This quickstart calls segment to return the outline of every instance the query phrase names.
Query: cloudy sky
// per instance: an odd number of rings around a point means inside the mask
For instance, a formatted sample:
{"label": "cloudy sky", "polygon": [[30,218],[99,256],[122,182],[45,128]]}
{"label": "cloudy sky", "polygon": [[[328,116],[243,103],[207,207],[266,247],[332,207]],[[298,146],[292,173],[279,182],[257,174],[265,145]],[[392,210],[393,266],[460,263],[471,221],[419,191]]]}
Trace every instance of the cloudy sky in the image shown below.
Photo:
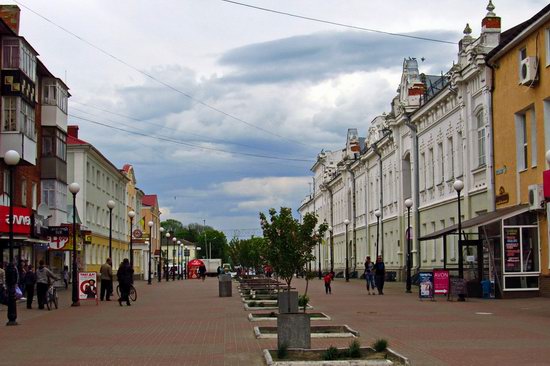
{"label": "cloudy sky", "polygon": [[[365,136],[370,120],[387,110],[398,86],[403,57],[425,58],[420,72],[440,74],[451,66],[457,51],[456,45],[380,34],[300,19],[217,0],[47,0],[16,0],[22,11],[20,32],[40,54],[40,58],[54,74],[65,80],[71,89],[70,124],[80,125],[80,137],[96,146],[118,167],[128,162],[134,166],[139,187],[149,194],[158,194],[164,219],[175,218],[186,224],[203,221],[231,236],[260,235],[258,213],[272,207],[289,206],[295,209],[309,192],[310,169],[320,149],[339,149],[344,144],[347,128],[355,127]],[[486,13],[487,0],[372,1],[361,0],[242,0],[247,4],[348,25],[447,41],[458,42],[466,23],[472,27],[474,37],[479,34],[481,20]],[[495,0],[496,12],[502,19],[504,30],[534,15],[547,4],[546,0]]]}

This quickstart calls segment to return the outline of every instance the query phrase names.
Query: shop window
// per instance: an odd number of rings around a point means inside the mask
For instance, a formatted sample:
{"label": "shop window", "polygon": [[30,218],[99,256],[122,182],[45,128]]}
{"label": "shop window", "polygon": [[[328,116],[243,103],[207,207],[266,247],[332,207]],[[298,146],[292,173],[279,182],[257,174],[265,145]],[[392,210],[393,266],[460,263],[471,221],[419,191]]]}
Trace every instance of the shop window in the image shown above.
{"label": "shop window", "polygon": [[538,276],[504,276],[504,289],[539,289],[539,280]]}
{"label": "shop window", "polygon": [[539,259],[538,252],[539,248],[538,239],[538,227],[524,227],[517,226],[513,227],[504,227],[503,232],[504,258],[504,273],[514,273],[539,272]]}

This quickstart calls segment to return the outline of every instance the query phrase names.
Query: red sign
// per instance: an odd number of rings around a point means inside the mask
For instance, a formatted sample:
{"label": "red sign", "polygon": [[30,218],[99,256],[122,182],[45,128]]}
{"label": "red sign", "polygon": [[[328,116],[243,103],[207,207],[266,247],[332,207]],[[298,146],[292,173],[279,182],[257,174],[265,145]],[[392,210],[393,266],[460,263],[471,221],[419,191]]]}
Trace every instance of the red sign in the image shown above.
{"label": "red sign", "polygon": [[449,271],[447,270],[439,269],[435,269],[433,270],[434,278],[434,293],[437,294],[448,294],[449,290]]}
{"label": "red sign", "polygon": [[[14,233],[30,235],[31,231],[31,224],[32,210],[27,208],[17,207],[13,207],[13,214],[14,218],[13,223],[13,231]],[[9,206],[0,206],[0,232],[7,233],[9,232]]]}
{"label": "red sign", "polygon": [[543,172],[543,186],[544,196],[546,201],[550,201],[550,170],[547,170]]}

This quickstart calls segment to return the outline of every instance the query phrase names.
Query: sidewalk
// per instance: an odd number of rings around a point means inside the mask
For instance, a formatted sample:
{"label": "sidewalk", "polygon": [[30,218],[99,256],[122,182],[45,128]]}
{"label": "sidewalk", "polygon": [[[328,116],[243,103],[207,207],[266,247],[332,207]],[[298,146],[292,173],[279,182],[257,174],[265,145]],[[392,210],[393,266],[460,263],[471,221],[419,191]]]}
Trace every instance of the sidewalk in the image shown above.
{"label": "sidewalk", "polygon": [[[276,348],[276,340],[254,338],[253,326],[274,325],[275,322],[249,322],[234,283],[232,298],[218,298],[218,280],[210,278],[204,282],[196,280],[154,283],[150,287],[144,282],[137,282],[138,300],[130,307],[120,307],[116,301],[99,303],[85,302],[78,308],[70,308],[70,291],[60,291],[60,310],[27,310],[23,304],[18,305],[19,327],[0,326],[0,365],[227,365],[264,365],[261,350],[265,348]],[[377,338],[388,339],[390,347],[410,358],[414,366],[451,365],[550,365],[550,299],[492,300],[470,299],[466,303],[449,302],[442,298],[434,302],[418,300],[417,293],[406,295],[403,283],[386,283],[385,296],[368,296],[363,281],[351,280],[348,284],[339,278],[333,284],[333,295],[325,295],[322,281],[315,279],[309,284],[309,293],[314,310],[327,313],[333,320],[322,324],[341,325],[346,324],[360,332],[361,345],[369,345]],[[312,347],[348,346],[350,339],[312,339]],[[306,284],[302,279],[293,281],[293,285],[302,292]],[[4,306],[0,312],[0,321],[5,322],[6,311]]]}

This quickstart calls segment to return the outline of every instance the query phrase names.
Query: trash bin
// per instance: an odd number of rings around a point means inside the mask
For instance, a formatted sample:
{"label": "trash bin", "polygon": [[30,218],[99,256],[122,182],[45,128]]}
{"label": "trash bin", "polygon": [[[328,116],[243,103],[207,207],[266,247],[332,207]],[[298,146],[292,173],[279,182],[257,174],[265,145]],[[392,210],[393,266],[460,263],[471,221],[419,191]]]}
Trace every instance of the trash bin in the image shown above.
{"label": "trash bin", "polygon": [[491,290],[492,284],[490,280],[483,280],[481,282],[483,297],[484,299],[488,299],[491,298]]}
{"label": "trash bin", "polygon": [[218,276],[219,282],[219,297],[232,297],[232,282],[231,275],[229,274],[222,274]]}

